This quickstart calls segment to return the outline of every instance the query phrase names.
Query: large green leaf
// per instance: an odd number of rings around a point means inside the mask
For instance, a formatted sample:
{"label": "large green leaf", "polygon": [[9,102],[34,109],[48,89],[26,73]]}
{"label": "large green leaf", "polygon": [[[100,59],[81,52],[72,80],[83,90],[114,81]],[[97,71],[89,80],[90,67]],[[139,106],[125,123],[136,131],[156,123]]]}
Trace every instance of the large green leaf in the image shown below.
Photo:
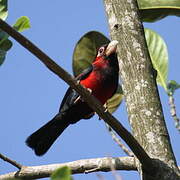
{"label": "large green leaf", "polygon": [[180,16],[180,0],[138,0],[138,3],[140,11],[143,21],[149,22],[153,22],[161,19],[169,15],[171,15]]}
{"label": "large green leaf", "polygon": [[7,4],[7,0],[0,0],[0,17],[3,21],[4,20],[6,19],[8,15]]}
{"label": "large green leaf", "polygon": [[51,178],[53,180],[72,180],[71,175],[71,169],[68,167],[67,166],[59,168],[52,173]]}
{"label": "large green leaf", "polygon": [[77,76],[79,74],[91,64],[95,57],[97,52],[97,49],[101,46],[110,42],[108,38],[107,38],[102,34],[98,32],[94,31],[89,31],[91,32],[86,33],[77,43],[74,50],[73,57],[73,71],[75,76]]}
{"label": "large green leaf", "polygon": [[145,34],[148,47],[152,62],[154,67],[157,71],[157,80],[156,78],[157,83],[163,87],[164,87],[165,90],[167,90],[167,83],[168,65],[168,54],[166,45],[163,39],[155,32],[149,29],[145,29]]}
{"label": "large green leaf", "polygon": [[117,91],[116,92],[106,103],[107,108],[110,113],[111,113],[115,112],[117,108],[118,108],[121,103],[123,99],[123,93],[121,85],[119,85]]}
{"label": "large green leaf", "polygon": [[30,28],[30,21],[28,17],[24,16],[23,16],[19,18],[13,26],[13,28],[20,32],[24,32],[22,31],[26,30]]}
{"label": "large green leaf", "polygon": [[[87,33],[80,39],[75,47],[73,55],[73,71],[75,76],[77,76],[79,74],[91,64],[95,57],[97,53],[97,49],[101,46],[110,42],[110,40],[100,33],[95,31],[91,31]],[[122,100],[123,96],[122,93],[122,89],[120,84],[116,93],[113,97],[108,100],[106,104],[107,108],[111,113],[115,111],[120,104]]]}

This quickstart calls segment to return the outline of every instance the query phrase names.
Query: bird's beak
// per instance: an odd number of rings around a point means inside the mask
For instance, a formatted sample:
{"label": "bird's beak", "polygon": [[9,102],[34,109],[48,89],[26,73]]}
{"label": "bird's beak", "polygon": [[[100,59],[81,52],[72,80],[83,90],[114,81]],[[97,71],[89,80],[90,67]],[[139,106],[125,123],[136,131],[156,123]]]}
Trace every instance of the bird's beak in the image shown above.
{"label": "bird's beak", "polygon": [[116,53],[118,41],[116,40],[112,40],[114,41],[111,41],[108,45],[106,49],[105,55],[108,56],[114,53]]}

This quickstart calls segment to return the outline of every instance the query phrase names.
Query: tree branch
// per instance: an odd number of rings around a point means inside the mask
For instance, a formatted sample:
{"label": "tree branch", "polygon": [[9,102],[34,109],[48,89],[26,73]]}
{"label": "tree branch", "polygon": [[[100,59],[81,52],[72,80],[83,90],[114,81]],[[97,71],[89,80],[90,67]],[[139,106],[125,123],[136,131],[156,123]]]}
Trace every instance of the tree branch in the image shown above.
{"label": "tree branch", "polygon": [[154,167],[151,159],[137,141],[122,125],[118,120],[109,113],[95,97],[91,95],[89,91],[88,91],[83,87],[68,73],[62,68],[58,65],[49,57],[37,47],[29,40],[15,30],[5,22],[4,21],[0,19],[0,26],[3,31],[4,31],[12,37],[24,47],[33,54],[53,72],[67,83],[81,95],[81,96],[88,104],[106,123],[110,125],[113,129],[128,145],[135,155],[143,165],[147,171],[155,169],[154,168]]}
{"label": "tree branch", "polygon": [[176,108],[174,100],[173,94],[171,94],[169,95],[169,99],[170,113],[171,115],[174,120],[175,127],[176,127],[180,134],[180,120],[177,115],[176,110]]}
{"label": "tree branch", "polygon": [[0,158],[5,161],[18,168],[19,169],[20,169],[24,166],[11,159],[7,157],[0,153]]}
{"label": "tree branch", "polygon": [[[144,164],[140,165],[138,169],[144,180],[156,179],[171,180],[179,179],[177,166],[170,142],[170,140],[166,126],[156,83],[156,79],[146,43],[144,33],[143,26],[140,19],[138,8],[137,0],[104,0],[105,8],[107,14],[111,38],[120,42],[118,49],[118,55],[120,72],[120,76],[122,83],[123,94],[126,102],[126,106],[128,114],[128,118],[135,137],[152,158],[157,159],[156,164],[158,167],[148,173],[144,169]],[[169,169],[165,168],[169,165]]]}
{"label": "tree branch", "polygon": [[134,157],[134,153],[133,155],[132,151],[129,150],[121,141],[117,136],[117,135],[110,126],[106,123],[105,124],[106,126],[108,131],[110,134],[112,138],[124,152],[129,156]]}
{"label": "tree branch", "polygon": [[135,161],[133,157],[118,157],[114,158],[110,157],[106,157],[102,158],[90,159],[79,160],[71,162],[63,163],[59,164],[55,164],[38,166],[24,166],[21,170],[2,175],[0,175],[0,180],[9,180],[14,178],[27,179],[33,179],[49,177],[53,171],[60,167],[67,166],[71,168],[72,174],[88,173],[102,171],[107,172],[112,170],[112,165],[117,170],[137,170],[136,168]]}

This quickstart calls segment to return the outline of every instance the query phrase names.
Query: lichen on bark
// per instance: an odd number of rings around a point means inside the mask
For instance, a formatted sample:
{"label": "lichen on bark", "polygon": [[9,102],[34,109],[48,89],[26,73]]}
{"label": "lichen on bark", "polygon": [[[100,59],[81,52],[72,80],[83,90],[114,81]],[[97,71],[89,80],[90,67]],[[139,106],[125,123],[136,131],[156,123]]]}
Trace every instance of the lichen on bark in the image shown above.
{"label": "lichen on bark", "polygon": [[120,76],[122,83],[122,87],[124,94],[129,121],[132,128],[133,133],[135,137],[146,151],[152,158],[158,159],[168,164],[169,167],[177,169],[176,161],[171,147],[170,141],[165,122],[161,104],[156,83],[156,79],[148,51],[147,46],[145,42],[145,38],[142,24],[140,18],[135,0],[104,0],[105,8],[107,15],[109,26],[111,38],[119,41],[118,50],[118,55],[120,72]]}

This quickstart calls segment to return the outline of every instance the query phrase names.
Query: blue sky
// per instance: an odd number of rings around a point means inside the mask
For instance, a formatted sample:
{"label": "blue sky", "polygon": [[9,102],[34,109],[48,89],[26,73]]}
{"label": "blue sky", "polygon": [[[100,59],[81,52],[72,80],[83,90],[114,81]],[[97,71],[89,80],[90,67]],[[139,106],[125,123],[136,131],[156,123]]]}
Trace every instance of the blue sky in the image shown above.
{"label": "blue sky", "polygon": [[[0,152],[17,161],[25,165],[37,165],[68,162],[80,159],[96,158],[107,156],[125,156],[121,149],[112,141],[111,137],[107,132],[103,121],[99,121],[97,116],[88,121],[83,120],[76,124],[69,127],[54,144],[48,153],[41,157],[35,156],[32,150],[25,145],[25,139],[33,132],[53,117],[57,112],[61,101],[68,86],[51,72],[31,54],[19,44],[13,40],[14,44],[12,49],[8,53],[5,63],[0,68],[0,81],[1,85],[0,102],[1,113],[0,114],[1,123],[0,130],[1,148]],[[31,29],[22,33],[37,45],[60,65],[69,72],[72,73],[72,55],[74,47],[79,38],[88,31],[95,30],[99,31],[108,36],[108,29],[107,22],[102,1],[94,1],[96,0],[86,1],[81,0],[75,1],[63,1],[54,0],[53,2],[40,0],[33,0],[29,1],[9,1],[9,15],[7,21],[11,25],[21,16],[29,16],[31,23]],[[178,17],[169,17],[155,23],[145,23],[145,27],[149,27],[159,33],[165,40],[168,46],[169,54],[169,78],[180,82],[180,75],[179,71],[180,63],[179,59],[180,55],[179,37],[180,27],[180,22]],[[180,165],[180,153],[179,148],[180,146],[179,135],[174,126],[172,118],[170,116],[168,104],[168,98],[161,86],[159,89],[166,121],[170,135],[172,144],[178,162]],[[122,105],[114,115],[118,118],[125,127],[130,130],[124,103]],[[137,172],[131,172],[117,171],[123,179],[134,180],[139,178]],[[16,169],[7,163],[0,160],[0,174],[16,170]],[[88,180],[97,179],[96,173],[85,175],[74,175],[74,180],[80,180],[84,179]],[[179,110],[180,104],[179,98],[180,96],[180,91],[176,91],[175,95],[177,110]],[[107,179],[115,179],[111,173],[100,173]]]}

